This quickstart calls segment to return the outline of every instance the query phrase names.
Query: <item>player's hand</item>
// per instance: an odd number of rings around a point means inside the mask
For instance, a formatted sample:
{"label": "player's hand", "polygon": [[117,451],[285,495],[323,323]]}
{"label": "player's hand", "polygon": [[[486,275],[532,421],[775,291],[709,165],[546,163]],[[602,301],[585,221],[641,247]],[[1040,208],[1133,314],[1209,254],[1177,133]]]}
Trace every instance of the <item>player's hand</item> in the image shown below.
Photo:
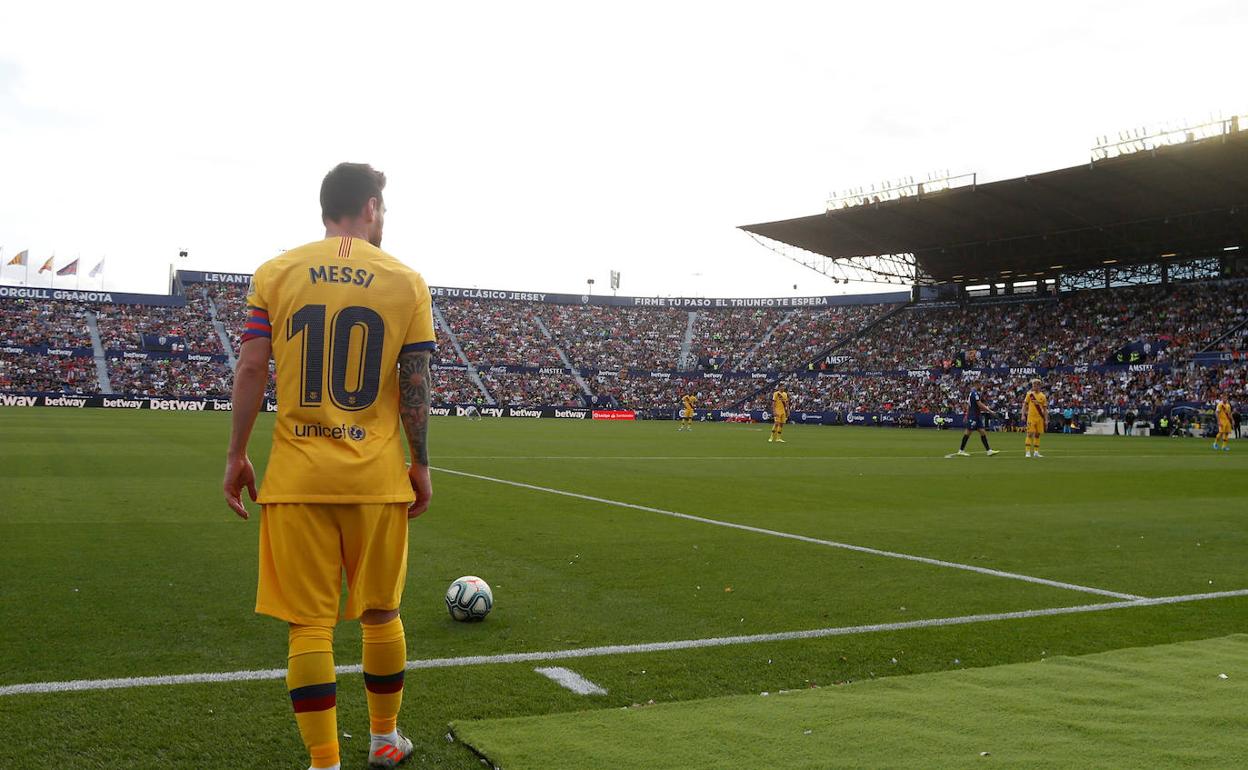
{"label": "player's hand", "polygon": [[227,505],[241,518],[245,520],[249,519],[249,514],[242,500],[242,489],[246,487],[252,501],[256,500],[257,495],[254,469],[250,460],[246,455],[236,457],[227,457],[227,461],[224,475],[223,490]]}
{"label": "player's hand", "polygon": [[432,496],[432,488],[428,466],[414,464],[408,468],[408,477],[416,497],[415,501],[408,508],[408,518],[412,519],[418,517],[428,509]]}

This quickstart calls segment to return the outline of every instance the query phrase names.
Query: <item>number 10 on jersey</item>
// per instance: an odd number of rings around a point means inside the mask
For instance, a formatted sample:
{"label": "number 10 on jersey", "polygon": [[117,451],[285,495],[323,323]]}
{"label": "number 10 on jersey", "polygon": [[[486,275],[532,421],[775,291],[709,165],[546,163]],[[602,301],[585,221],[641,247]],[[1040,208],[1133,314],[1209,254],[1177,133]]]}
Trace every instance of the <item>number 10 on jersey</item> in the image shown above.
{"label": "number 10 on jersey", "polygon": [[286,340],[301,344],[301,407],[322,407],[325,391],[325,361],[329,361],[328,393],[333,405],[345,410],[356,411],[370,407],[377,398],[380,386],[385,327],[382,317],[369,307],[349,306],[338,310],[328,322],[329,334],[327,346],[327,306],[322,304],[307,304],[293,314],[287,324]]}

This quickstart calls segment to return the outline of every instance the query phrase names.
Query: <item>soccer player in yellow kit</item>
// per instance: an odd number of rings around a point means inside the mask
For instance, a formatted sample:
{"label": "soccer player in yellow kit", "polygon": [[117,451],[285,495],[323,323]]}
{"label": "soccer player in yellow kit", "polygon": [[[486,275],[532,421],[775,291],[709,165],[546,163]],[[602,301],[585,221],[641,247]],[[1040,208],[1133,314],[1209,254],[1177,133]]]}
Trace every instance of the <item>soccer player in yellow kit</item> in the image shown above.
{"label": "soccer player in yellow kit", "polygon": [[1040,389],[1043,382],[1037,378],[1030,381],[1031,388],[1026,394],[1023,404],[1023,419],[1026,425],[1025,457],[1043,458],[1039,451],[1040,437],[1045,431],[1048,414],[1048,404],[1047,397]]}
{"label": "soccer player in yellow kit", "polygon": [[[364,164],[339,164],[323,179],[320,196],[327,238],[285,252],[257,269],[248,299],[249,311],[233,387],[233,421],[223,485],[227,505],[245,520],[249,515],[240,495],[244,487],[262,506],[256,610],[289,623],[287,684],[296,720],[314,768],[340,768],[332,637],[337,620],[361,620],[363,641],[362,666],[371,727],[370,767],[392,768],[412,753],[412,743],[395,727],[403,693],[407,649],[399,608],[406,575],[409,520],[426,511],[431,498],[427,445],[431,353],[435,346],[430,293],[421,276],[379,248],[384,220],[385,175]],[[267,382],[270,354],[276,362],[278,411],[269,463],[257,497],[255,474],[246,450]],[[339,614],[340,585],[345,571],[348,593],[345,609]],[[400,421],[406,434],[412,465],[405,466]]]}
{"label": "soccer player in yellow kit", "polygon": [[697,402],[695,394],[687,394],[681,397],[681,414],[682,420],[681,424],[678,428],[678,431],[683,430],[692,430],[692,424],[694,416],[694,408]]}
{"label": "soccer player in yellow kit", "polygon": [[777,387],[772,396],[773,427],[768,442],[786,443],[782,437],[783,429],[788,416],[790,400],[789,395],[783,383],[778,383]]}
{"label": "soccer player in yellow kit", "polygon": [[1231,405],[1225,393],[1222,393],[1216,404],[1217,432],[1213,446],[1215,450],[1229,451],[1229,439],[1233,429],[1233,421]]}

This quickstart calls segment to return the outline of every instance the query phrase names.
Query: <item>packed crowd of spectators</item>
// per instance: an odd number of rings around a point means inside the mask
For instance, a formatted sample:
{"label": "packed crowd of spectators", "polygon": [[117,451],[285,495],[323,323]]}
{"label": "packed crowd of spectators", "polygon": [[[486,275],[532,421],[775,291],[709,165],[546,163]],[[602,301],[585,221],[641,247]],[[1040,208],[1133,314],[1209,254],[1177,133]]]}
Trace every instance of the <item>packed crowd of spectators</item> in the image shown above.
{"label": "packed crowd of spectators", "polygon": [[613,369],[624,368],[667,370],[676,369],[688,322],[687,311],[663,308],[608,307],[557,305],[544,305],[542,312],[555,341],[577,368]]}
{"label": "packed crowd of spectators", "polygon": [[150,359],[146,360],[115,358],[108,361],[108,373],[113,392],[118,394],[160,396],[196,396],[225,397],[230,395],[232,384],[232,372],[227,363]]}
{"label": "packed crowd of spectators", "polygon": [[96,307],[97,323],[104,350],[139,351],[145,350],[143,335],[179,338],[187,351],[208,354],[223,354],[222,343],[212,322],[205,295],[194,289],[187,294],[187,304],[183,307],[146,306],[106,304]]}
{"label": "packed crowd of spectators", "polygon": [[[953,412],[962,410],[966,383],[956,375],[937,377],[844,377],[835,373],[861,369],[886,371],[949,368],[962,356],[966,367],[1102,364],[1133,344],[1144,361],[1177,364],[1172,372],[1142,371],[1048,375],[1051,402],[1087,410],[1146,410],[1171,400],[1205,400],[1222,385],[1244,398],[1244,366],[1192,369],[1181,363],[1199,351],[1248,349],[1248,280],[1238,280],[1080,291],[1047,301],[904,308],[836,352],[850,359],[815,378],[789,378],[795,409],[856,411]],[[728,408],[753,395],[759,381],[737,378],[631,377],[626,370],[676,370],[689,319],[688,311],[668,308],[606,307],[440,298],[437,305],[471,362],[487,372],[483,381],[500,404],[582,404],[584,395],[571,375],[487,373],[495,365],[562,367],[561,348],[574,366],[608,371],[588,383],[595,394],[627,408],[674,407],[682,394],[699,391],[701,407]],[[693,329],[690,364],[714,359],[718,370],[794,371],[820,354],[833,342],[863,329],[897,306],[865,305],[827,308],[699,310]],[[188,352],[222,353],[208,307],[210,302],[236,346],[246,316],[245,287],[236,283],[188,287],[186,307],[103,305],[94,307],[104,348],[113,351],[143,351],[143,335],[179,338]],[[91,346],[85,305],[61,301],[17,300],[0,303],[0,346],[79,348]],[[116,359],[108,363],[115,392],[163,395],[226,395],[231,373],[223,363]],[[0,385],[13,389],[91,391],[97,388],[92,360],[10,355],[1,360]],[[435,400],[469,404],[481,394],[465,372],[443,368],[435,378]],[[1026,378],[983,376],[984,397],[1008,406],[1017,402]],[[438,328],[435,362],[460,364],[448,331]],[[752,399],[750,407],[769,408],[769,390]]]}
{"label": "packed crowd of spectators", "polygon": [[802,309],[791,314],[776,328],[765,347],[759,350],[749,362],[752,369],[776,371],[793,371],[814,360],[836,341],[856,333],[891,310],[895,309],[896,305],[877,304],[840,306],[816,310]]}
{"label": "packed crowd of spectators", "polygon": [[[980,375],[973,379],[954,374],[924,377],[861,377],[823,373],[817,377],[790,378],[786,383],[795,411],[886,412],[945,414],[964,413],[972,384],[978,389],[982,401],[1003,415],[1018,414],[1029,383],[1030,376]],[[1165,405],[1180,402],[1212,403],[1223,392],[1235,403],[1248,404],[1248,365],[1228,365],[1215,367],[1181,366],[1166,372],[1161,370],[1072,373],[1049,373],[1043,386],[1053,413],[1070,410],[1095,417],[1126,414],[1151,415]],[[770,389],[754,398],[748,406],[753,409],[770,409]]]}
{"label": "packed crowd of spectators", "polygon": [[1069,364],[1103,364],[1132,342],[1147,347],[1146,361],[1163,362],[1183,360],[1213,344],[1246,318],[1248,281],[1237,280],[1080,291],[1047,301],[992,304],[974,303],[952,308],[911,307],[885,321],[841,352],[850,354],[852,363],[842,369],[885,370],[947,367],[970,351],[973,365],[1025,365],[1045,367]]}
{"label": "packed crowd of spectators", "polygon": [[28,347],[46,346],[60,349],[91,348],[90,334],[87,325],[84,306],[79,303],[20,299],[0,303],[0,345]]}
{"label": "packed crowd of spectators", "polygon": [[728,408],[750,395],[753,390],[766,383],[748,379],[711,379],[678,377],[664,378],[653,378],[645,376],[598,376],[588,384],[601,401],[608,400],[621,408],[630,409],[667,408],[678,409],[681,397],[687,394],[693,394],[697,400],[697,409],[717,409]]}
{"label": "packed crowd of spectators", "polygon": [[206,284],[201,287],[189,287],[188,294],[202,289],[209,301],[214,304],[218,318],[222,323],[230,342],[232,348],[237,354],[247,315],[247,306],[246,299],[247,285],[243,284],[230,283],[226,284]]}
{"label": "packed crowd of spectators", "polygon": [[528,366],[562,366],[558,354],[551,342],[542,332],[537,322],[539,304],[526,302],[486,301],[470,299],[439,299],[437,305],[456,336],[464,353],[472,364],[486,366],[500,364]]}
{"label": "packed crowd of spectators", "polygon": [[431,373],[433,386],[431,390],[431,399],[433,403],[442,404],[474,404],[481,395],[480,391],[472,381],[466,371],[453,369],[439,368]]}
{"label": "packed crowd of spectators", "polygon": [[[698,314],[694,328],[691,349],[694,361],[711,370],[722,371],[743,369],[750,365],[751,353],[767,338],[768,332],[789,315],[800,311],[761,309],[737,309],[702,311]],[[708,366],[707,361],[716,362]]]}
{"label": "packed crowd of spectators", "polygon": [[498,405],[584,406],[582,392],[570,374],[526,374],[485,372],[481,377]]}
{"label": "packed crowd of spectators", "polygon": [[0,353],[0,390],[7,390],[37,392],[93,393],[98,391],[98,380],[93,358]]}

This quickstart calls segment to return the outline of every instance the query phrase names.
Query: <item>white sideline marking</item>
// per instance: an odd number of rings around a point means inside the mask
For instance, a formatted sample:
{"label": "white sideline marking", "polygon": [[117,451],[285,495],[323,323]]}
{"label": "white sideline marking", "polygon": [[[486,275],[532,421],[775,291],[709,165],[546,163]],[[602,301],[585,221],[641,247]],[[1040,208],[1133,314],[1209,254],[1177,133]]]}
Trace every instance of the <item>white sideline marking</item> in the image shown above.
{"label": "white sideline marking", "polygon": [[863,553],[973,572],[1069,590],[1131,600],[1144,598],[1136,595],[1118,592],[1016,573],[845,543],[736,523],[587,495],[461,471],[431,466],[431,469],[451,474],[610,505],[644,511],[697,522]]}
{"label": "white sideline marking", "polygon": [[539,674],[580,695],[606,695],[608,691],[574,671],[561,667],[538,667],[533,670]]}
{"label": "white sideline marking", "polygon": [[[410,661],[405,665],[408,670],[551,661],[606,656],[824,638],[829,637],[1063,615],[1183,603],[1248,596],[1248,589],[1140,599],[1084,605],[853,626],[674,641],[603,646],[557,650],[427,659]],[[123,689],[170,685],[216,683],[284,679],[286,669],[266,669],[225,672],[16,684],[0,686],[0,696]],[[362,665],[338,665],[335,670],[339,675],[362,673]]]}

